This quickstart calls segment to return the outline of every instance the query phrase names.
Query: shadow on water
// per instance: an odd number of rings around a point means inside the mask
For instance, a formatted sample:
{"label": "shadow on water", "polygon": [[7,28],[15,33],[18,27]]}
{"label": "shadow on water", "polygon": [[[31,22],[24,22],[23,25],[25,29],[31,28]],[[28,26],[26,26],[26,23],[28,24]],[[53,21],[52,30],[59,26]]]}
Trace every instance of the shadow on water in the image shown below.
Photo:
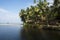
{"label": "shadow on water", "polygon": [[48,30],[44,30],[42,29],[33,31],[29,30],[27,33],[23,28],[21,31],[21,40],[60,40],[60,31]]}

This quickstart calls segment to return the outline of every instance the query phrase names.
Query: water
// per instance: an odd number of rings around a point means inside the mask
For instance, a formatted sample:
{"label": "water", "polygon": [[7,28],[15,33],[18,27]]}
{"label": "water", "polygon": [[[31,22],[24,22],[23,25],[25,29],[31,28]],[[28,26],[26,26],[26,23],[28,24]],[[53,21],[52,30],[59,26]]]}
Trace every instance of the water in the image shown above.
{"label": "water", "polygon": [[0,40],[20,40],[20,35],[21,25],[0,25]]}
{"label": "water", "polygon": [[[33,31],[27,32],[27,34],[24,33],[25,36],[23,36],[22,40],[30,40],[28,39],[33,40],[60,40],[60,29],[59,31],[57,30],[46,30],[40,29],[42,30],[34,30],[36,31],[32,32]],[[26,37],[26,35],[27,35],[27,36]]]}
{"label": "water", "polygon": [[[21,40],[21,34],[22,27],[21,25],[0,25],[0,40]],[[60,31],[47,30],[40,30],[40,32],[35,33],[37,34],[33,33],[34,34],[30,36],[35,40],[60,40]],[[26,39],[25,35],[24,38],[23,38],[22,36],[22,39],[26,40],[24,39],[25,37]],[[26,34],[24,33],[22,34],[22,35]],[[29,37],[29,36],[28,35],[28,37]]]}

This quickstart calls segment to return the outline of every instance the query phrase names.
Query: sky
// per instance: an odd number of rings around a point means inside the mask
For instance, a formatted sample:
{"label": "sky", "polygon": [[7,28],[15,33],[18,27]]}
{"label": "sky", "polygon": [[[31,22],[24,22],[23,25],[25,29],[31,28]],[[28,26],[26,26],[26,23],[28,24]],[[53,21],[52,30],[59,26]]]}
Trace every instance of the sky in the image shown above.
{"label": "sky", "polygon": [[[34,0],[0,0],[0,23],[21,23],[21,18],[19,18],[19,13],[21,9],[25,9],[26,7],[30,7],[29,6],[34,4],[33,1]],[[52,0],[48,0],[48,2],[52,2]]]}

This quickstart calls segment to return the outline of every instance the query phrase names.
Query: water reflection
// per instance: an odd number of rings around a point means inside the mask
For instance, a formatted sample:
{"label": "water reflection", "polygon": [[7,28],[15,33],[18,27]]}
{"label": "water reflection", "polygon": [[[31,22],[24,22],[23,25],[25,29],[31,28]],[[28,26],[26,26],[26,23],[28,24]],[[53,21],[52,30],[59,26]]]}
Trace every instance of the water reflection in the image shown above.
{"label": "water reflection", "polygon": [[0,25],[0,40],[60,40],[60,31],[47,30],[41,30],[43,29],[39,30],[35,29],[34,31],[30,30],[27,32],[24,31],[26,30],[22,29],[24,28],[20,26],[22,25]]}
{"label": "water reflection", "polygon": [[38,32],[38,30],[34,32],[26,32],[23,30],[22,29],[21,36],[21,40],[60,40],[60,31],[48,30],[41,30],[43,29],[39,30]]}

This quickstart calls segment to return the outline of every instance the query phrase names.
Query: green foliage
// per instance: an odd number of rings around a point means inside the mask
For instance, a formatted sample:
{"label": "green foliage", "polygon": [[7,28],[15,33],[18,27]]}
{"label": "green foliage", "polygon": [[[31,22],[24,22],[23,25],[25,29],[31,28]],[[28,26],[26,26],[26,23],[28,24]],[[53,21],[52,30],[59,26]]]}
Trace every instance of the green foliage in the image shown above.
{"label": "green foliage", "polygon": [[[32,7],[25,9],[27,10],[22,9],[20,13],[19,14],[19,15],[21,18],[23,22],[25,27],[29,28],[33,28],[33,26],[40,27],[42,21],[43,23],[43,21],[47,22],[47,25],[49,20],[54,20],[58,14],[58,11],[55,10],[57,10],[55,6],[56,2],[54,2],[53,8],[49,7],[47,2],[48,1],[44,0],[45,1],[39,0],[38,4],[35,6],[30,6]],[[36,0],[34,0],[34,3],[36,3]]]}
{"label": "green foliage", "polygon": [[[43,31],[41,29],[43,26],[44,28],[47,27],[48,27],[49,21],[51,22],[52,20],[55,21],[56,18],[59,17],[60,17],[60,7],[58,3],[59,2],[60,2],[59,0],[54,0],[54,2],[53,6],[47,6],[49,5],[46,0],[41,1],[43,0],[38,0],[38,2],[38,4],[34,6],[27,7],[27,9],[26,10],[22,9],[21,10],[20,14],[19,12],[19,17],[20,15],[22,22],[23,20],[23,25],[24,31],[22,31],[26,33],[23,33],[27,36],[27,40],[34,40],[38,40],[38,38],[40,38],[41,34],[40,36],[41,32],[39,31]],[[34,0],[34,4],[35,2],[36,4],[37,0]],[[45,27],[43,25],[46,25]],[[54,22],[54,23],[55,23],[56,22]],[[41,40],[42,39],[40,39],[40,40]],[[37,39],[36,39],[36,38],[37,38]]]}
{"label": "green foliage", "polygon": [[36,3],[36,0],[34,0],[34,3]]}

